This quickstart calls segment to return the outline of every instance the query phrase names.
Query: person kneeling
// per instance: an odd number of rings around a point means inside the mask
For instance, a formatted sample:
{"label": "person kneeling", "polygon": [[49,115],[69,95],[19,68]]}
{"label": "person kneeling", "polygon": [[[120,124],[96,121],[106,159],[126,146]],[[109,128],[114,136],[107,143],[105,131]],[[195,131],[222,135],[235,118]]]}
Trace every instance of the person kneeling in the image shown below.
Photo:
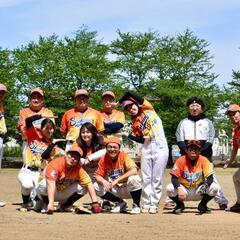
{"label": "person kneeling", "polygon": [[186,155],[180,157],[176,161],[170,173],[172,176],[171,181],[172,183],[167,186],[167,195],[176,203],[176,207],[174,209],[172,213],[179,214],[185,209],[184,201],[197,201],[201,200],[198,206],[199,213],[209,213],[210,209],[207,207],[207,203],[216,196],[218,192],[220,187],[217,183],[213,181],[213,177],[214,171],[209,161],[204,157],[200,155],[201,145],[200,141],[196,140],[189,140],[187,146],[187,151]]}
{"label": "person kneeling", "polygon": [[133,214],[140,214],[141,210],[140,209],[141,185],[141,180],[137,172],[137,167],[134,161],[124,152],[120,150],[120,142],[119,138],[115,137],[110,137],[106,139],[106,153],[99,161],[98,169],[96,171],[96,181],[94,184],[97,193],[101,198],[115,203],[115,207],[110,211],[113,213],[122,213],[127,211],[127,203],[122,199],[133,199],[133,207],[130,213]]}
{"label": "person kneeling", "polygon": [[92,201],[92,206],[91,210],[93,213],[97,213],[101,212],[101,207],[97,201],[97,197],[92,183],[90,178],[88,175],[79,163],[80,159],[83,155],[81,148],[77,147],[72,147],[65,156],[62,156],[51,161],[47,166],[45,170],[45,178],[40,183],[38,189],[38,194],[43,200],[45,204],[45,208],[42,209],[43,214],[45,212],[49,214],[52,214],[54,210],[54,201],[59,201],[59,211],[74,211],[74,208],[72,206],[75,202],[85,195],[86,192],[88,191]]}

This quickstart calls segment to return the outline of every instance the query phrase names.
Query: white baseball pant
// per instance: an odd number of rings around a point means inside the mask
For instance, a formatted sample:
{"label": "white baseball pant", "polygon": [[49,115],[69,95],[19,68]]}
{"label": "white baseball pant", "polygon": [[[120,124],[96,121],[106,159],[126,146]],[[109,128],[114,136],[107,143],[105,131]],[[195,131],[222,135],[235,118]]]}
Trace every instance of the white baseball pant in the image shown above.
{"label": "white baseball pant", "polygon": [[[56,190],[54,198],[55,201],[59,202],[63,202],[69,198],[69,197],[75,193],[77,193],[81,195],[85,195],[87,191],[87,188],[85,187],[83,187],[78,183],[77,182],[72,184],[71,185],[63,190],[59,191],[60,190]],[[42,180],[39,184],[38,188],[37,189],[37,193],[39,197],[40,199],[42,194],[44,196],[45,196],[49,195],[47,193],[47,183],[46,179],[42,179]]]}
{"label": "white baseball pant", "polygon": [[162,194],[163,176],[168,160],[168,145],[162,146],[158,142],[151,140],[153,141],[147,142],[146,140],[142,148],[141,166],[142,182],[142,196],[141,196],[143,208],[147,209],[152,208],[158,208],[160,200]]}
{"label": "white baseball pant", "polygon": [[34,198],[36,194],[36,190],[38,186],[39,182],[40,174],[41,174],[40,170],[38,171],[29,170],[27,165],[24,165],[21,169],[18,175],[18,180],[21,186],[21,193],[24,195],[29,195],[31,194],[33,198]]}
{"label": "white baseball pant", "polygon": [[[116,196],[122,199],[131,199],[132,197],[130,193],[130,192],[139,190],[142,188],[141,183],[141,178],[137,175],[133,175],[129,177],[126,184],[120,185],[121,186],[116,185],[113,187],[111,193]],[[106,191],[103,186],[103,185],[96,182],[94,183],[94,187],[98,196],[101,197],[105,195]]]}
{"label": "white baseball pant", "polygon": [[[183,201],[198,201],[202,199],[202,194],[199,192],[201,188],[201,186],[200,186],[197,188],[186,188],[185,186],[181,185],[180,185],[186,194],[186,199]],[[208,189],[206,193],[207,194],[210,196],[216,196],[218,192],[220,187],[218,183],[213,182]],[[167,195],[167,196],[172,197],[176,197],[178,194],[178,190],[174,187],[172,183],[171,183],[166,187]]]}

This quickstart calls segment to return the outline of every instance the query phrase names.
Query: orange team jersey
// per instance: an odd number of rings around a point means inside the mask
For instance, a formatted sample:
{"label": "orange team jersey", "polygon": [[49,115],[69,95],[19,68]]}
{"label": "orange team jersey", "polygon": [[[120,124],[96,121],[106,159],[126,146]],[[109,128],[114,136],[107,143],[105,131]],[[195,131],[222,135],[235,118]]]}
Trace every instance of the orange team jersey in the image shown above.
{"label": "orange team jersey", "polygon": [[[34,127],[32,125],[32,127],[26,130],[25,132],[28,142],[28,144],[26,152],[25,164],[29,165],[30,166],[41,167],[42,163],[42,159],[41,155],[48,147],[51,143],[50,141],[48,142],[43,142],[42,139],[41,133]],[[50,155],[50,156],[54,156],[55,155],[58,153],[57,148],[58,147],[54,147],[51,152]]]}
{"label": "orange team jersey", "polygon": [[[26,118],[30,117],[34,115],[40,115],[52,117],[53,116],[53,112],[47,108],[43,107],[42,107],[40,111],[36,112],[32,110],[30,109],[32,108],[24,108],[20,110],[19,116],[19,120],[17,125],[17,129],[21,131],[22,127],[23,128],[25,132],[26,128]],[[37,120],[33,122],[34,127],[41,129],[41,123],[43,119],[44,118]],[[23,134],[21,139],[26,140],[26,138]],[[54,119],[50,119],[54,122],[55,123]]]}
{"label": "orange team jersey", "polygon": [[135,118],[133,118],[132,123],[132,130],[133,134],[140,137],[147,136],[151,138],[157,139],[162,145],[167,145],[167,143],[164,132],[162,122],[160,118],[156,113],[152,105],[146,100],[145,99],[143,104],[139,106],[140,108],[140,114]]}
{"label": "orange team jersey", "polygon": [[46,179],[51,180],[56,182],[56,186],[59,191],[66,189],[67,187],[76,182],[78,182],[83,186],[87,186],[90,182],[91,184],[91,180],[89,176],[83,168],[79,165],[76,166],[70,169],[66,169],[66,159],[65,161],[66,156],[62,156],[53,160],[47,165],[46,170],[46,174],[45,172]]}
{"label": "orange team jersey", "polygon": [[125,123],[125,117],[124,113],[115,109],[113,109],[111,114],[109,114],[105,112],[102,109],[101,113],[104,122],[107,123],[119,122],[123,124]]}
{"label": "orange team jersey", "polygon": [[82,113],[73,108],[69,110],[64,114],[62,119],[60,131],[66,134],[66,138],[67,140],[71,140],[73,141],[77,139],[79,135],[79,131],[82,125],[87,122],[91,123],[95,126],[98,131],[99,132],[104,130],[104,126],[102,117],[99,111],[96,110],[89,107],[86,111]]}
{"label": "orange team jersey", "polygon": [[179,180],[180,183],[184,186],[188,188],[196,188],[200,185],[205,182],[205,178],[206,178],[214,173],[214,171],[208,159],[200,155],[195,165],[193,167],[191,164],[189,158],[185,155],[177,159],[174,165],[172,171],[171,169],[170,174],[176,176]]}
{"label": "orange team jersey", "polygon": [[5,134],[7,131],[5,120],[4,115],[4,108],[2,103],[0,103],[0,134]]}
{"label": "orange team jersey", "polygon": [[[99,161],[98,168],[96,171],[96,175],[102,176],[103,178],[107,177],[110,178],[111,181],[113,181],[121,176],[131,169],[133,168],[137,168],[136,164],[135,163],[129,156],[127,153],[120,151],[116,162],[113,162],[108,154],[105,154]],[[128,181],[125,178],[124,182]]]}
{"label": "orange team jersey", "polygon": [[234,130],[233,141],[233,148],[236,149],[240,148],[240,127],[236,127]]}

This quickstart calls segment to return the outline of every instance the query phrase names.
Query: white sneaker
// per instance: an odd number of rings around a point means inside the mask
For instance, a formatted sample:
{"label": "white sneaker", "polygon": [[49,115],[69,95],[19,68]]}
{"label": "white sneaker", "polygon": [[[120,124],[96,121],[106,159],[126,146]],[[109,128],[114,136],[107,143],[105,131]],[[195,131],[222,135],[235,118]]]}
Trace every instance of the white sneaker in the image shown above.
{"label": "white sneaker", "polygon": [[159,210],[155,207],[150,207],[149,209],[149,213],[152,214],[156,214],[158,211]]}
{"label": "white sneaker", "polygon": [[141,212],[144,213],[149,213],[149,208],[146,208],[142,207]]}
{"label": "white sneaker", "polygon": [[124,201],[120,203],[116,203],[115,207],[109,212],[113,213],[126,213],[127,211],[127,203]]}
{"label": "white sneaker", "polygon": [[5,202],[0,202],[0,207],[3,207],[7,204]]}
{"label": "white sneaker", "polygon": [[47,214],[47,205],[44,203],[43,203],[41,211],[41,213],[45,214],[46,212]]}
{"label": "white sneaker", "polygon": [[137,204],[133,203],[133,206],[131,211],[130,214],[137,215],[135,214],[140,214],[141,213],[141,209],[140,208]]}

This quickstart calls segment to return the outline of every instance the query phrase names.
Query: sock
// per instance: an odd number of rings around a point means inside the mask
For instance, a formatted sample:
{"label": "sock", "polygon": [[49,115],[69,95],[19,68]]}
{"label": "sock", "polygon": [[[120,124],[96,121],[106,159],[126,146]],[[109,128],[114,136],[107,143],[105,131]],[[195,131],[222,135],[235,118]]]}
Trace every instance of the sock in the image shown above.
{"label": "sock", "polygon": [[68,207],[72,205],[74,204],[72,203],[74,203],[82,197],[84,196],[82,195],[81,195],[76,192],[72,194],[66,201],[63,205],[63,207]]}
{"label": "sock", "polygon": [[22,193],[22,199],[24,204],[28,204],[30,200],[30,195],[23,195]]}
{"label": "sock", "polygon": [[106,192],[101,198],[107,200],[108,200],[112,202],[119,202],[120,203],[124,201],[120,198],[118,197],[117,197],[111,193],[110,192]]}
{"label": "sock", "polygon": [[143,189],[138,189],[140,190],[132,191],[130,193],[132,197],[133,201],[133,203],[134,203],[138,206],[140,206],[140,201],[142,190]]}
{"label": "sock", "polygon": [[203,197],[200,203],[202,206],[207,206],[207,204],[210,200],[214,198],[214,196],[210,196],[207,194],[203,194]]}
{"label": "sock", "polygon": [[42,198],[44,203],[47,205],[48,205],[49,201],[48,196],[42,195],[41,195]]}

